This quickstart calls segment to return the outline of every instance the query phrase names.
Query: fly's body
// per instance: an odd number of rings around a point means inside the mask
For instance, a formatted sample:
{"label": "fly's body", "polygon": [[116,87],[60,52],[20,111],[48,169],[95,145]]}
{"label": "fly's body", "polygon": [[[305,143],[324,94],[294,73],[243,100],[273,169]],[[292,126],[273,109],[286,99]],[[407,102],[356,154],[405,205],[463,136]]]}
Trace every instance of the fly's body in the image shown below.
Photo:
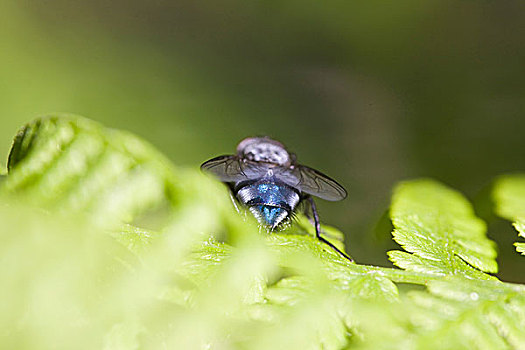
{"label": "fly's body", "polygon": [[235,199],[249,210],[259,222],[263,226],[272,231],[277,229],[290,219],[300,203],[306,201],[310,202],[315,223],[317,238],[326,243],[350,260],[352,260],[320,235],[320,222],[312,196],[332,201],[343,200],[347,194],[345,189],[334,180],[323,174],[311,168],[296,163],[296,158],[294,154],[287,151],[281,143],[267,137],[251,137],[240,142],[235,155],[227,155],[214,158],[202,164],[201,169],[212,173],[229,186]]}
{"label": "fly's body", "polygon": [[252,214],[256,217],[259,222],[273,230],[280,226],[284,222],[288,219],[300,201],[300,196],[293,188],[270,177],[268,177],[244,186],[239,189],[236,194],[236,198],[242,203],[247,206]]}

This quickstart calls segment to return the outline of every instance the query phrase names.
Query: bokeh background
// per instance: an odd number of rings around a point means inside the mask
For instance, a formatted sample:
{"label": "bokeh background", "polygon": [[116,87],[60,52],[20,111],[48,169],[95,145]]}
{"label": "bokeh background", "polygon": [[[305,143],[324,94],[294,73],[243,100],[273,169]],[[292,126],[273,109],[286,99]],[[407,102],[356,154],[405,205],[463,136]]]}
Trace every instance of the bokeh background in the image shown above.
{"label": "bokeh background", "polygon": [[116,0],[70,0],[28,1],[0,0],[0,151],[7,156],[12,138],[22,124],[42,114],[61,111],[83,115],[113,127],[130,130],[153,143],[178,165],[197,168],[202,161],[219,154],[232,153],[237,142],[248,135],[268,135],[277,138],[298,154],[299,160],[334,177],[348,188],[349,198],[339,203],[318,202],[323,220],[345,231],[349,251],[358,262],[389,265],[384,252],[394,247],[389,236],[390,227],[385,215],[394,184],[403,179],[425,176],[436,178],[462,191],[476,204],[477,213],[489,222],[489,236],[499,244],[501,279],[525,282],[524,263],[511,245],[518,237],[509,224],[491,215],[489,196],[491,182],[496,175],[525,169],[525,1],[494,1],[337,1],[309,2],[289,0],[274,1]]}

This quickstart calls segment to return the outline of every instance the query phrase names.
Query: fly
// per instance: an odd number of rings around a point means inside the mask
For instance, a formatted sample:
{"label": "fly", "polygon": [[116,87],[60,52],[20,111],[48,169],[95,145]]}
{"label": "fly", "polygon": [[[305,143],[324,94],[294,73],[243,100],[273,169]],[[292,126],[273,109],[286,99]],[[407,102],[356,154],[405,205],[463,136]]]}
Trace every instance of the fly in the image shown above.
{"label": "fly", "polygon": [[350,257],[336,247],[330,242],[321,236],[321,229],[319,217],[313,196],[330,201],[338,201],[346,198],[347,194],[346,190],[334,180],[318,171],[309,167],[297,163],[295,154],[289,152],[282,143],[267,137],[249,137],[239,142],[235,155],[224,155],[209,160],[201,165],[201,169],[217,176],[220,180],[228,185],[234,198],[251,212],[262,226],[266,227],[270,231],[276,230],[286,222],[290,221],[299,204],[306,201],[311,207],[315,226],[316,238],[328,245],[349,260],[353,261]]}

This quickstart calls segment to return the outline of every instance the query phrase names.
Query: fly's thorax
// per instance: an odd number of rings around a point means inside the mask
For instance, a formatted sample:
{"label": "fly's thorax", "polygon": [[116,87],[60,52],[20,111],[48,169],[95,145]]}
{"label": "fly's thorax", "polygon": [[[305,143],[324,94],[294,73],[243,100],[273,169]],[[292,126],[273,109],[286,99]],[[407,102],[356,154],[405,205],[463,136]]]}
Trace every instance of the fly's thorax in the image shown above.
{"label": "fly's thorax", "polygon": [[236,196],[239,201],[248,207],[251,212],[261,224],[274,229],[287,219],[295,209],[300,200],[299,194],[291,187],[282,183],[266,180],[260,180],[240,187],[237,191]]}
{"label": "fly's thorax", "polygon": [[290,166],[294,158],[292,156],[280,142],[271,139],[267,137],[249,137],[240,142],[237,148],[237,155],[244,159],[256,162],[264,162],[282,166]]}

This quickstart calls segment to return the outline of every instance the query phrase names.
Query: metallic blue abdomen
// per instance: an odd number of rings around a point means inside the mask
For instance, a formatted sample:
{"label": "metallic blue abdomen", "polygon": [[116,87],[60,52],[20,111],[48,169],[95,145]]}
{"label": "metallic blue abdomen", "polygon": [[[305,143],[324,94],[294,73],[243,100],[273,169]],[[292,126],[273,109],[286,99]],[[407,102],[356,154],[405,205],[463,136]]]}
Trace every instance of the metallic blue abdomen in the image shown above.
{"label": "metallic blue abdomen", "polygon": [[260,223],[273,229],[275,228],[286,219],[287,219],[298,203],[300,198],[297,192],[287,185],[267,179],[265,179],[247,185],[241,188],[237,192],[237,198],[244,204],[248,206],[253,215],[257,218]]}
{"label": "metallic blue abdomen", "polygon": [[256,217],[260,216],[264,222],[267,226],[274,227],[278,225],[282,220],[288,216],[288,212],[282,208],[270,206],[261,205],[259,206],[253,207],[258,213]]}

